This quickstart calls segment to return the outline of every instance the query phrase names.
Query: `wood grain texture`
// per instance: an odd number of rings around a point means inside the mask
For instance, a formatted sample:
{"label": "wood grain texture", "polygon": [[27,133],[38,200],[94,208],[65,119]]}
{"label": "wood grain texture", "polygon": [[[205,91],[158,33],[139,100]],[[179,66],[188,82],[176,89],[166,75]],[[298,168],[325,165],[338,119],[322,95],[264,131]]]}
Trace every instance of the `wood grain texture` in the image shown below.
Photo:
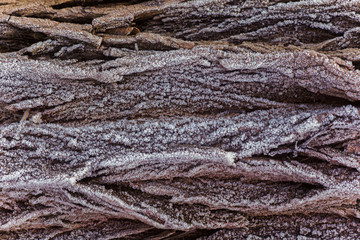
{"label": "wood grain texture", "polygon": [[169,0],[160,1],[72,0],[0,0],[0,239],[318,239],[359,239],[360,220],[360,1],[310,0],[297,1],[271,0],[195,0],[191,1]]}

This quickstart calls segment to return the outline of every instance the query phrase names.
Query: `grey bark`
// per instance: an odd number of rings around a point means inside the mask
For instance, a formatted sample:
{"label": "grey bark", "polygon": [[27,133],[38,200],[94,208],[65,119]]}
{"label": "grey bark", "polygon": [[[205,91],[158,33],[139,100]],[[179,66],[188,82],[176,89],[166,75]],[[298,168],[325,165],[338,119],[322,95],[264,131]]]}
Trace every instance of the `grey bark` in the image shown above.
{"label": "grey bark", "polygon": [[41,0],[32,2],[20,0],[0,1],[0,239],[356,239],[360,238],[360,81],[360,1],[309,0],[299,1],[216,0],[188,1]]}

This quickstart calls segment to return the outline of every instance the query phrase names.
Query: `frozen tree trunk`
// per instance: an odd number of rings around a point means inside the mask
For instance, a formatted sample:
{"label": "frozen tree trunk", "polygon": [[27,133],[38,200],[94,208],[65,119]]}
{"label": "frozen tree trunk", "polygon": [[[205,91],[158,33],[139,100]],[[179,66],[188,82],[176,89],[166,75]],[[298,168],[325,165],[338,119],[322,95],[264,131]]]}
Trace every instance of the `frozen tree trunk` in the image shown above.
{"label": "frozen tree trunk", "polygon": [[118,1],[114,0],[0,0],[0,239],[360,239],[360,233],[360,26],[360,1],[310,0],[189,0]]}

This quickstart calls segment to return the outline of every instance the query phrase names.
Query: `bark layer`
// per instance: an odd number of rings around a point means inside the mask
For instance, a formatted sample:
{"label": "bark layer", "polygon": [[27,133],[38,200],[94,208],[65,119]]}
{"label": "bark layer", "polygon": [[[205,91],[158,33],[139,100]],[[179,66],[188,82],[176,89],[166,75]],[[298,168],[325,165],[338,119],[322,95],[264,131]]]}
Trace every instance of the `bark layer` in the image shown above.
{"label": "bark layer", "polygon": [[0,239],[314,239],[358,239],[360,223],[360,70],[360,1],[309,0],[299,1],[216,0],[196,1],[37,0],[33,2],[18,0],[0,1]]}

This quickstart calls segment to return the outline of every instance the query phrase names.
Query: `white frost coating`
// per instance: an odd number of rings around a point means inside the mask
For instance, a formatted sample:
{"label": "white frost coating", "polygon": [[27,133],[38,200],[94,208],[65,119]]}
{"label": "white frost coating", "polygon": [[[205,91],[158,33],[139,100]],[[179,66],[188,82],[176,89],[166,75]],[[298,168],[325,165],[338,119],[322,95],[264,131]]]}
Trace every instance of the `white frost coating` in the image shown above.
{"label": "white frost coating", "polygon": [[[27,171],[23,169],[20,170],[15,172],[10,173],[12,174],[6,175],[2,175],[0,178],[0,182],[4,182],[3,183],[15,181],[21,179],[24,174]],[[30,171],[32,170],[27,170]]]}
{"label": "white frost coating", "polygon": [[157,163],[161,163],[169,165],[176,164],[180,164],[190,162],[216,163],[225,164],[230,166],[234,166],[235,157],[235,153],[223,151],[219,149],[195,149],[197,148],[191,149],[192,148],[184,150],[171,152],[155,153],[151,154],[137,153],[133,153],[127,156],[122,156],[119,158],[113,158],[99,163],[98,167],[100,168],[104,167],[110,168],[119,167],[123,169],[127,168],[131,169],[141,165],[149,165]]}
{"label": "white frost coating", "polygon": [[179,65],[193,64],[196,63],[199,57],[195,55],[190,51],[182,50],[176,51],[171,51],[167,53],[163,53],[155,54],[148,56],[125,57],[117,59],[113,61],[110,61],[102,65],[102,69],[107,69],[113,67],[117,67],[116,72],[122,75],[128,75],[134,73],[140,73],[146,71],[152,70],[156,70],[161,68]]}

